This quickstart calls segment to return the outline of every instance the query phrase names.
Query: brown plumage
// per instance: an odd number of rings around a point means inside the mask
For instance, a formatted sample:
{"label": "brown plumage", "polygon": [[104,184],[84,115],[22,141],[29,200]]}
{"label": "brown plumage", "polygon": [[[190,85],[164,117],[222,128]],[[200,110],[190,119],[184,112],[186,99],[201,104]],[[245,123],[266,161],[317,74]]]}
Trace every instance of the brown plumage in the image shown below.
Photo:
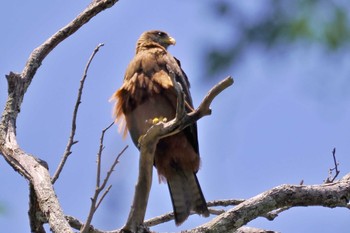
{"label": "brown plumage", "polygon": [[[144,134],[151,125],[154,118],[165,118],[169,120],[174,118],[176,110],[176,95],[169,74],[168,67],[175,75],[176,81],[180,83],[185,94],[185,101],[188,106],[193,107],[189,89],[189,83],[186,75],[181,68],[180,62],[167,51],[168,45],[175,45],[175,40],[166,33],[161,31],[149,31],[142,34],[137,43],[135,56],[128,66],[125,74],[123,86],[112,95],[117,101],[114,109],[117,122],[118,121],[125,119],[126,123],[124,134],[125,136],[128,129],[135,145],[138,146],[138,139]],[[156,148],[154,164],[157,169],[160,180],[167,181],[175,215],[175,222],[178,225],[185,221],[189,215],[191,210],[204,216],[210,216],[196,174],[199,168],[200,162],[197,134],[197,124],[192,124],[179,133],[160,140]],[[190,107],[186,111],[191,111]]]}

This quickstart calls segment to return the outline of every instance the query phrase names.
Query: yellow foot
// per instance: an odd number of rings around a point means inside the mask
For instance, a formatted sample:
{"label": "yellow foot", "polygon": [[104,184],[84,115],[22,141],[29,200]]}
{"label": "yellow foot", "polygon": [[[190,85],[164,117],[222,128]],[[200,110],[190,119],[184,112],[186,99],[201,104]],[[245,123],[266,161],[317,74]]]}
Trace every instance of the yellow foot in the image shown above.
{"label": "yellow foot", "polygon": [[167,122],[167,118],[165,117],[156,117],[152,119],[149,119],[147,122],[154,125],[155,124],[159,123],[160,122],[165,122],[163,123]]}

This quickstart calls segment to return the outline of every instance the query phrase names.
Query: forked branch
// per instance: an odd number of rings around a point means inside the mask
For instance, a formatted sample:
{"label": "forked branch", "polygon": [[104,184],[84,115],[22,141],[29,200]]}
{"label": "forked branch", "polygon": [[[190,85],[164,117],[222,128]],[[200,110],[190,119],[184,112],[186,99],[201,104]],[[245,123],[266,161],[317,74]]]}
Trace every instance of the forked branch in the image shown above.
{"label": "forked branch", "polygon": [[[107,173],[107,174],[102,183],[101,182],[101,171],[102,153],[104,149],[104,136],[107,130],[113,126],[115,122],[112,122],[109,126],[104,129],[103,130],[101,135],[100,142],[99,150],[97,154],[97,161],[96,182],[96,186],[94,194],[91,200],[90,210],[86,221],[84,225],[81,229],[81,233],[85,233],[89,232],[91,222],[93,218],[94,214],[105,197],[111,188],[111,185],[106,188],[108,189],[105,189],[106,186],[110,177],[110,176],[114,170],[115,166],[119,163],[119,159],[128,147],[127,145],[118,155],[112,164],[110,168]],[[100,195],[102,191],[104,191],[101,197],[99,199],[99,195]]]}
{"label": "forked branch", "polygon": [[185,110],[185,105],[181,86],[176,81],[172,72],[170,72],[170,75],[177,94],[177,111],[174,119],[166,123],[161,122],[151,127],[146,134],[141,137],[140,144],[139,175],[135,190],[133,202],[126,225],[122,228],[128,231],[135,232],[143,224],[150,190],[152,181],[152,175],[155,149],[157,144],[160,139],[179,132],[204,116],[211,114],[210,105],[214,98],[226,88],[233,84],[233,78],[228,77],[219,83],[210,90],[198,108],[194,112],[187,114]]}

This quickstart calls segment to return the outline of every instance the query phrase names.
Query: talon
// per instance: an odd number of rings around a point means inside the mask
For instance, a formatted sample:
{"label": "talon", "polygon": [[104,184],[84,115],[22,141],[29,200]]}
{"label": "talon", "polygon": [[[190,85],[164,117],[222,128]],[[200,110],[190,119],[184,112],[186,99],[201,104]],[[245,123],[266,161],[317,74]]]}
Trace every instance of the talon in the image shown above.
{"label": "talon", "polygon": [[152,119],[148,120],[148,122],[152,124],[156,124],[160,122],[167,122],[167,118],[165,117],[159,116],[161,117],[156,117]]}
{"label": "talon", "polygon": [[152,124],[157,124],[160,120],[160,119],[156,117],[152,120]]}

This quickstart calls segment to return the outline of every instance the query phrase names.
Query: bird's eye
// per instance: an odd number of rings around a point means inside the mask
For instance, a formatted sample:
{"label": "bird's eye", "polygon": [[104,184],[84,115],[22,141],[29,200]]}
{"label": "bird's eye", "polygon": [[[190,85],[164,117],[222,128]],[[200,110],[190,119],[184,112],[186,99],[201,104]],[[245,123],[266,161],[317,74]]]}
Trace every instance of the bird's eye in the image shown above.
{"label": "bird's eye", "polygon": [[157,35],[161,37],[164,37],[165,35],[165,33],[163,32],[157,32]]}

